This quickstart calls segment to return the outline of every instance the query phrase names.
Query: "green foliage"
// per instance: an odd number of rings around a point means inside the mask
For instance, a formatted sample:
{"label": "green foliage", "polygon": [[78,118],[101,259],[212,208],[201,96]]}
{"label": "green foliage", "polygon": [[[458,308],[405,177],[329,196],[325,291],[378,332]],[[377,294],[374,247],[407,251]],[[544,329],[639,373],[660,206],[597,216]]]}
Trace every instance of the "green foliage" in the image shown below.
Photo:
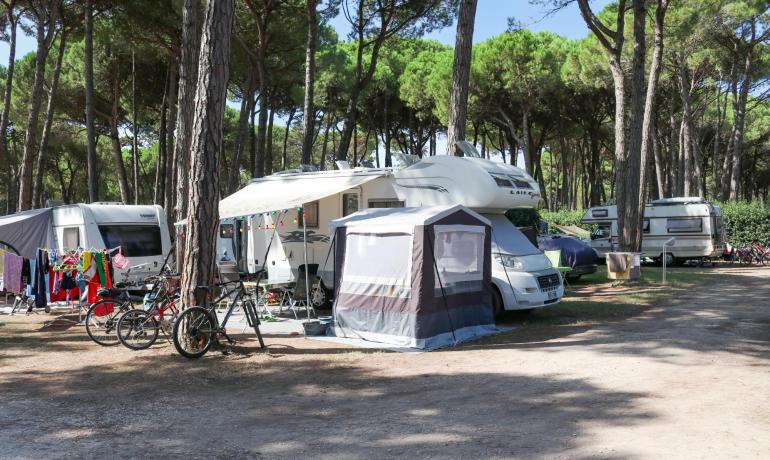
{"label": "green foliage", "polygon": [[561,233],[558,229],[552,226],[554,224],[564,226],[576,226],[587,230],[591,230],[590,225],[581,224],[580,221],[585,213],[581,208],[577,210],[567,210],[551,211],[541,210],[539,216],[541,220],[549,224],[549,232],[556,233]]}
{"label": "green foliage", "polygon": [[770,240],[770,208],[759,202],[732,202],[717,204],[721,207],[723,214],[723,220],[728,241],[735,246],[745,246],[751,244],[752,241],[757,240],[763,243]]}

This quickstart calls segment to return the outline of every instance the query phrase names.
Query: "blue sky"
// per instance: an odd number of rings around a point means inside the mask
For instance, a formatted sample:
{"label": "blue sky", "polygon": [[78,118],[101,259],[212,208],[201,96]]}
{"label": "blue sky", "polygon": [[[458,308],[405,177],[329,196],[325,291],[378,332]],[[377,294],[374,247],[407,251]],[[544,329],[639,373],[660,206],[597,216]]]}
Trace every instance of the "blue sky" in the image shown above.
{"label": "blue sky", "polygon": [[[582,38],[589,32],[582,20],[575,4],[553,15],[544,17],[547,9],[541,6],[530,4],[529,0],[478,0],[474,37],[474,42],[479,42],[506,31],[509,17],[514,17],[527,28],[537,31],[545,30],[554,32],[569,38]],[[17,48],[17,59],[36,48],[34,37],[25,36],[19,29]],[[449,45],[454,45],[455,33],[455,25],[433,32],[427,36]],[[349,30],[349,25],[341,14],[332,21],[332,25],[336,28],[343,39]],[[0,63],[6,66],[8,58],[8,44],[0,41]],[[592,0],[592,6],[596,12],[600,10],[611,0]]]}

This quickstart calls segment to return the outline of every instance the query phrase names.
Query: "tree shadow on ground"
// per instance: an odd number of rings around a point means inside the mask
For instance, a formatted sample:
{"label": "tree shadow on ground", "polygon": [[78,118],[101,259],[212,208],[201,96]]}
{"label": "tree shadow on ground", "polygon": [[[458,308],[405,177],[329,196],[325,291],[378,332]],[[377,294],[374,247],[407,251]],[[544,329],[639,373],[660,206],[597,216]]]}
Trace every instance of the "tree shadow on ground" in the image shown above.
{"label": "tree shadow on ground", "polygon": [[33,371],[6,373],[0,384],[0,391],[4,396],[4,413],[0,420],[0,456],[48,457],[67,452],[73,456],[144,457],[148,455],[239,458],[354,457],[463,457],[569,455],[570,449],[584,449],[592,443],[585,426],[600,424],[615,426],[640,424],[656,416],[639,408],[646,394],[602,389],[581,379],[553,376],[535,377],[499,372],[388,376],[373,370],[323,359],[246,362],[226,358],[192,361],[172,356],[138,356],[118,368],[110,365],[89,366],[62,372]]}

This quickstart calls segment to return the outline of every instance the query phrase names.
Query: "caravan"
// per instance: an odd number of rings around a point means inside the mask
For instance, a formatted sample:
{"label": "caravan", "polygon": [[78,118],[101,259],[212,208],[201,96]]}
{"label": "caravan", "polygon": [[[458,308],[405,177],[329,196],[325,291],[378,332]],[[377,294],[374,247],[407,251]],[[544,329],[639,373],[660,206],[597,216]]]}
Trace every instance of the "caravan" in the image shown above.
{"label": "caravan", "polygon": [[[642,226],[642,256],[660,260],[663,256],[665,243],[671,241],[666,247],[666,265],[693,259],[699,259],[716,257],[722,254],[724,243],[724,233],[721,209],[699,197],[679,197],[655,200],[645,206]],[[601,257],[614,250],[618,243],[617,206],[601,206],[589,209],[580,222],[596,226],[591,235],[591,245]]]}
{"label": "caravan", "polygon": [[544,255],[503,215],[506,210],[518,207],[536,207],[541,199],[538,184],[518,168],[476,157],[433,156],[411,161],[404,168],[345,168],[333,171],[288,171],[253,180],[245,187],[221,201],[219,207],[221,221],[218,238],[218,259],[236,259],[243,271],[253,273],[264,266],[270,283],[286,283],[294,281],[306,259],[310,273],[317,269],[323,283],[313,293],[313,302],[318,306],[330,299],[333,286],[333,258],[331,242],[327,234],[329,222],[363,209],[457,205],[464,205],[483,215],[492,222],[493,281],[493,301],[496,310],[526,310],[557,303],[563,295],[562,279]]}
{"label": "caravan", "polygon": [[129,258],[134,269],[127,275],[125,270],[116,269],[116,280],[139,284],[147,275],[157,274],[172,246],[164,209],[159,206],[124,205],[117,203],[95,203],[64,205],[27,211],[0,217],[0,243],[27,258],[34,259],[37,248],[55,248],[59,250],[82,248],[104,249],[120,247],[124,256]]}

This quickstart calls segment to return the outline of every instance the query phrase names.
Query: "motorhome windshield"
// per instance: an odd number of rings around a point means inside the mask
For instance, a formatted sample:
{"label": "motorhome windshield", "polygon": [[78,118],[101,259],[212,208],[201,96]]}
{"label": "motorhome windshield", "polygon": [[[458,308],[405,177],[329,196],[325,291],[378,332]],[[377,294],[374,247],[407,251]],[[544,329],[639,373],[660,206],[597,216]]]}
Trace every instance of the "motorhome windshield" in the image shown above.
{"label": "motorhome windshield", "polygon": [[485,215],[491,221],[492,227],[492,252],[510,254],[516,256],[524,256],[528,255],[539,254],[540,252],[527,238],[524,234],[520,231],[503,215]]}
{"label": "motorhome windshield", "polygon": [[145,257],[163,255],[160,227],[157,225],[152,226],[130,225],[100,225],[99,228],[106,248],[112,249],[121,246],[123,255],[129,257]]}

